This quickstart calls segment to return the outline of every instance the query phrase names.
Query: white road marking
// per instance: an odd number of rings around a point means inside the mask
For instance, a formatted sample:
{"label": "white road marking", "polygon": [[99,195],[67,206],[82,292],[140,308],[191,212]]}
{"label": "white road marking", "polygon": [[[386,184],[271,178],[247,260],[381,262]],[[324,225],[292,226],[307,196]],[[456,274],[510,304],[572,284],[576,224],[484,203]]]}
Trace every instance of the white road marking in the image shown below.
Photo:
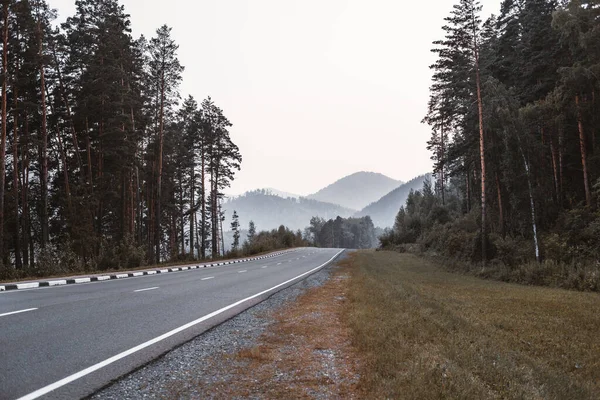
{"label": "white road marking", "polygon": [[238,271],[238,273],[245,273],[248,271],[246,270],[240,270],[242,271]]}
{"label": "white road marking", "polygon": [[39,309],[37,308],[29,308],[31,309],[27,309],[10,312],[6,313],[0,314],[0,317],[16,314],[32,311]]}
{"label": "white road marking", "polygon": [[51,384],[41,388],[18,399],[19,400],[32,400],[40,397],[70,383],[139,351],[179,333],[235,307],[272,291],[276,289],[319,270],[335,259],[340,254],[345,250],[342,249],[326,262],[321,265],[284,282],[246,298],[238,301],[170,331],[166,333],[127,350],[100,362]]}
{"label": "white road marking", "polygon": [[206,280],[214,279],[214,277],[207,277],[205,278],[200,279],[203,281]]}
{"label": "white road marking", "polygon": [[263,266],[260,268],[264,269],[268,268],[268,266]]}
{"label": "white road marking", "polygon": [[277,263],[277,265],[281,265],[283,263],[279,262],[281,263]]}
{"label": "white road marking", "polygon": [[142,289],[134,290],[134,292],[141,292],[153,290],[160,288],[158,287],[150,287],[152,288],[148,288]]}

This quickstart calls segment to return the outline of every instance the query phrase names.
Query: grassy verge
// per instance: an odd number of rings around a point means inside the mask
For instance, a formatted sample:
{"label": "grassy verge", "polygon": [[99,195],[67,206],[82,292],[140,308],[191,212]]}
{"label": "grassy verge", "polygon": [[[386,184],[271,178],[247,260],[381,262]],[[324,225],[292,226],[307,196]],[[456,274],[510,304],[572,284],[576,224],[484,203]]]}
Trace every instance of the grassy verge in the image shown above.
{"label": "grassy verge", "polygon": [[352,344],[365,358],[360,385],[367,398],[409,398],[414,399],[471,398],[600,399],[600,312],[600,296],[595,293],[584,293],[537,287],[515,285],[445,272],[431,263],[414,255],[391,252],[359,252],[353,254],[350,264],[351,282],[343,320],[352,328]]}

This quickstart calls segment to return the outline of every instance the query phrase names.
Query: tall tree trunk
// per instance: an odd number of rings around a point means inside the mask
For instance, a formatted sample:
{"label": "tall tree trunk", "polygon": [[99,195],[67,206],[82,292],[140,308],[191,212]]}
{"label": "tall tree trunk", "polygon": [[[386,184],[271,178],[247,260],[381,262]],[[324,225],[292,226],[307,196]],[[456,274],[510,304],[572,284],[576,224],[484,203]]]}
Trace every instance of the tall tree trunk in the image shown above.
{"label": "tall tree trunk", "polygon": [[89,186],[90,191],[93,192],[93,185],[92,164],[91,147],[89,129],[89,120],[87,115],[85,119],[86,141],[87,166],[87,182]]}
{"label": "tall tree trunk", "polygon": [[181,171],[179,173],[179,180],[180,202],[180,217],[179,215],[181,225],[180,232],[181,237],[180,238],[181,252],[180,250],[181,255],[186,256],[185,243],[185,222],[184,201],[183,178]]}
{"label": "tall tree trunk", "polygon": [[561,197],[559,180],[558,161],[558,156],[554,136],[552,136],[550,144],[551,146],[552,168],[553,168],[553,180],[555,192],[555,196],[556,204],[561,204]]}
{"label": "tall tree trunk", "polygon": [[138,245],[141,245],[143,241],[142,222],[142,214],[141,193],[140,194],[141,189],[140,184],[139,169],[137,165],[135,166],[136,184],[136,207],[137,223],[136,225],[138,241]]}
{"label": "tall tree trunk", "polygon": [[587,150],[586,139],[584,130],[582,117],[580,105],[580,98],[578,94],[575,98],[575,100],[577,111],[577,118],[578,126],[581,157],[583,171],[584,187],[585,191],[586,203],[587,207],[592,207],[592,200],[589,182],[587,159]]}
{"label": "tall tree trunk", "polygon": [[15,256],[15,265],[16,269],[22,269],[21,248],[21,230],[19,191],[19,158],[18,149],[19,145],[18,122],[19,113],[18,106],[18,88],[16,83],[18,79],[19,71],[19,64],[17,60],[17,64],[15,68],[15,75],[13,80],[14,84],[13,93],[13,147],[12,151],[13,157],[13,180],[14,202],[15,209],[14,216],[14,221],[15,227],[14,234]]}
{"label": "tall tree trunk", "polygon": [[204,144],[204,139],[201,145],[201,170],[200,179],[201,189],[200,193],[201,209],[201,233],[200,242],[201,258],[204,260],[206,257],[206,197],[205,184],[206,180],[205,173],[205,158],[206,156]]}
{"label": "tall tree trunk", "polygon": [[536,212],[534,199],[531,178],[530,168],[529,163],[526,158],[523,150],[521,146],[519,146],[520,148],[526,172],[530,205],[532,224],[535,252],[536,260],[541,263],[541,258],[538,239],[538,234]]}
{"label": "tall tree trunk", "polygon": [[501,186],[499,176],[497,171],[495,175],[496,180],[497,194],[498,203],[499,215],[499,221],[502,238],[506,236],[505,228],[504,211]]}
{"label": "tall tree trunk", "polygon": [[471,175],[470,170],[467,166],[466,173],[466,201],[467,213],[470,213],[471,209]]}
{"label": "tall tree trunk", "polygon": [[562,126],[559,126],[558,148],[559,160],[559,185],[560,201],[559,203],[561,207],[563,206],[564,196],[564,161],[563,163],[564,157],[564,148],[563,150],[564,142],[564,132]]}
{"label": "tall tree trunk", "polygon": [[162,179],[163,157],[164,124],[164,115],[165,89],[165,82],[164,71],[161,77],[161,84],[159,120],[159,137],[158,160],[157,183],[157,194],[156,211],[155,226],[156,224],[155,233],[155,250],[156,264],[160,264],[160,249],[161,215]]}
{"label": "tall tree trunk", "polygon": [[441,149],[440,154],[440,184],[442,205],[445,205],[445,176],[444,172],[445,164],[445,129],[443,117],[441,123],[440,146]]}
{"label": "tall tree trunk", "polygon": [[221,248],[223,258],[225,255],[224,236],[223,225],[222,226],[223,219],[222,217],[221,204],[219,200],[219,219],[220,232]]}
{"label": "tall tree trunk", "polygon": [[[196,245],[198,248],[199,249],[199,247],[198,243],[200,243],[199,232],[198,225],[197,214],[196,212],[192,213],[194,214],[193,218],[194,220],[194,224],[196,227],[195,233]],[[198,255],[199,251],[199,250],[196,252]]]}
{"label": "tall tree trunk", "polygon": [[190,212],[189,219],[190,227],[189,232],[190,254],[192,255],[192,259],[196,259],[196,255],[194,245],[194,226],[195,212],[196,214],[195,207],[195,174],[194,167],[192,167],[191,172],[191,178],[190,201]]}
{"label": "tall tree trunk", "polygon": [[51,40],[51,49],[53,54],[53,58],[55,69],[57,76],[61,97],[67,116],[70,126],[74,150],[76,157],[78,167],[80,173],[83,177],[85,173],[82,164],[81,154],[80,154],[78,141],[77,134],[69,103],[67,97],[64,83],[60,66],[56,52],[56,49],[53,42]]}
{"label": "tall tree trunk", "polygon": [[65,191],[67,199],[68,210],[69,220],[70,221],[73,215],[72,212],[72,203],[70,187],[69,180],[68,167],[65,153],[63,144],[60,133],[58,123],[56,129],[58,141],[59,149],[61,160],[63,167],[64,182],[65,186]]}
{"label": "tall tree trunk", "polygon": [[3,44],[2,67],[2,111],[1,120],[0,155],[0,256],[3,260],[4,250],[4,210],[6,162],[5,158],[6,150],[7,122],[7,92],[8,70],[8,37],[9,31],[8,26],[9,6],[9,2],[5,0],[3,7]]}
{"label": "tall tree trunk", "polygon": [[[479,60],[479,53],[477,41],[477,34],[475,24],[473,23],[474,46],[475,68],[476,75],[477,97],[479,122],[480,148],[481,172],[481,223],[482,245],[482,264],[484,268],[487,260],[487,251],[486,247],[487,239],[486,212],[486,174],[485,151],[485,141],[483,119],[483,106],[481,90],[481,82]],[[473,22],[475,19],[474,14],[473,16]]]}
{"label": "tall tree trunk", "polygon": [[43,45],[41,20],[38,20],[37,27],[39,54],[39,68],[41,92],[41,110],[42,114],[41,127],[41,150],[40,159],[42,167],[41,170],[41,194],[42,198],[41,205],[42,210],[41,213],[41,245],[44,249],[49,239],[48,195],[48,181],[47,132],[47,113],[46,96],[45,73],[43,54]]}
{"label": "tall tree trunk", "polygon": [[214,176],[214,170],[211,176],[211,223],[212,227],[211,232],[211,246],[212,244],[211,255],[213,259],[219,254],[218,225],[218,221],[217,217],[218,211],[216,197],[216,180]]}
{"label": "tall tree trunk", "polygon": [[[24,141],[22,173],[22,190],[21,194],[22,196],[21,200],[23,207],[22,221],[23,243],[23,248],[22,252],[23,256],[23,263],[25,267],[30,267],[29,250],[29,244],[31,240],[29,202],[29,130],[27,113],[24,114]],[[33,264],[33,257],[32,259],[31,258]]]}

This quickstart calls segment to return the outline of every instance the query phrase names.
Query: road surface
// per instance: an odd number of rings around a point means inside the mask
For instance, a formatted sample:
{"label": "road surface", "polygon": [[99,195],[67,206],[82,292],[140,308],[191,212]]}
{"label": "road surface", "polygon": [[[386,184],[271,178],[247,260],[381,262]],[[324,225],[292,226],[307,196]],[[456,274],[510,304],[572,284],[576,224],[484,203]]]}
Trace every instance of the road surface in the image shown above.
{"label": "road surface", "polygon": [[334,259],[341,250],[307,248],[294,251],[271,258],[218,267],[92,283],[6,292],[0,292],[0,399],[67,399],[87,396],[114,380],[264,299],[276,291],[296,282]]}

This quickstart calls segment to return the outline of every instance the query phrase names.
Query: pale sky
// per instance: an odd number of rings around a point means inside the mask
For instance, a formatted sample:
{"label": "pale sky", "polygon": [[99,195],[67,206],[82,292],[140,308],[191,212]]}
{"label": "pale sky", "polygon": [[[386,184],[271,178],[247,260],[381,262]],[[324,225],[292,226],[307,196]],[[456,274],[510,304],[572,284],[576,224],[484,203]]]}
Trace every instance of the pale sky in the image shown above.
{"label": "pale sky", "polygon": [[[431,170],[430,155],[426,148],[430,128],[420,123],[426,111],[431,74],[428,66],[436,60],[430,51],[432,42],[443,37],[441,26],[456,0],[403,1],[395,0],[120,0],[130,15],[134,36],[145,35],[150,39],[158,27],[165,23],[173,28],[172,34],[179,47],[179,60],[186,67],[181,88],[183,99],[190,93],[199,101],[210,95],[233,124],[231,135],[243,155],[242,167],[228,193],[239,194],[252,189],[268,187],[303,195],[310,194],[344,176],[363,170],[377,172],[405,181]],[[58,10],[60,21],[74,13],[74,0],[49,0],[50,5]],[[499,12],[500,0],[482,0],[484,16]]]}

